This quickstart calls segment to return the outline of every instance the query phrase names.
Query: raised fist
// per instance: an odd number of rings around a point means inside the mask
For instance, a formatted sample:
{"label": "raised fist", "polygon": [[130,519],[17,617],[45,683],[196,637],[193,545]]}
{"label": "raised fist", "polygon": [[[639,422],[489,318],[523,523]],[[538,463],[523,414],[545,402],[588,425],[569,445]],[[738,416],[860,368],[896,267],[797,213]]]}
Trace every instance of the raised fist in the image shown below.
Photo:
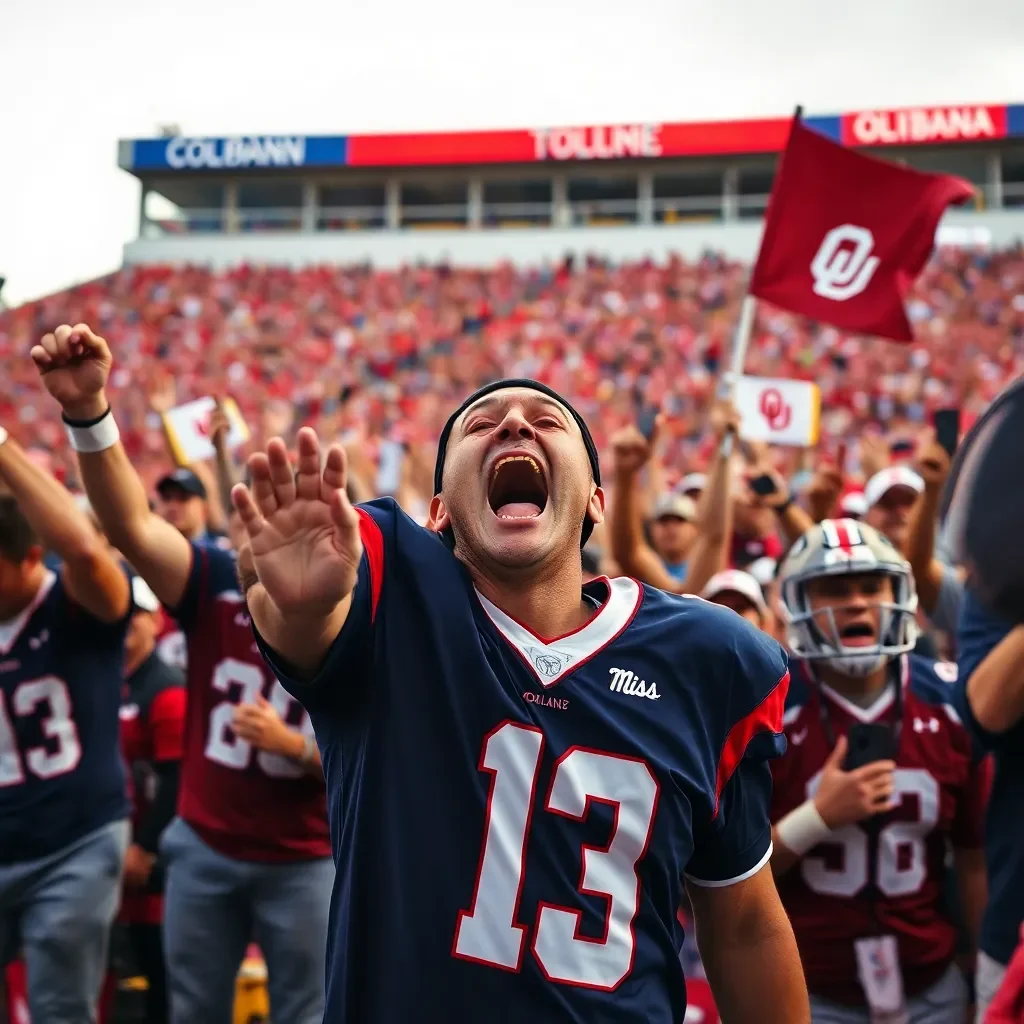
{"label": "raised fist", "polygon": [[657,432],[657,423],[651,438],[647,439],[635,425],[626,426],[615,433],[611,439],[614,471],[619,474],[633,474],[639,472],[651,457]]}
{"label": "raised fist", "polygon": [[86,420],[101,417],[108,407],[104,391],[112,364],[112,357],[107,343],[84,323],[73,326],[61,325],[51,334],[44,335],[39,344],[32,348],[31,355],[50,394],[59,402],[68,418]]}

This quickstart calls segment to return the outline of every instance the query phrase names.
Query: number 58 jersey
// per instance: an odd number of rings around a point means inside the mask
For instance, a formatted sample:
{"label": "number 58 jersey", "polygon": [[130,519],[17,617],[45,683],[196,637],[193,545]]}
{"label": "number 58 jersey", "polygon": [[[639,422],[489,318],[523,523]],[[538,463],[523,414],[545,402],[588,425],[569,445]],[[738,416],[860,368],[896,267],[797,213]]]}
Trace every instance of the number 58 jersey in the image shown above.
{"label": "number 58 jersey", "polygon": [[[958,933],[945,904],[946,856],[950,844],[956,849],[976,849],[982,845],[982,825],[990,780],[990,764],[973,745],[951,702],[957,666],[905,654],[899,662],[902,714],[894,782],[900,802],[894,810],[875,819],[839,829],[778,880],[779,891],[794,929],[811,993],[846,1005],[864,1005],[864,994],[858,980],[854,941],[867,936],[890,935],[896,937],[905,992],[912,997],[938,980],[954,959]],[[785,716],[788,745],[786,754],[771,765],[775,784],[771,820],[776,821],[814,795],[831,748],[823,721],[821,702],[837,739],[855,722],[890,722],[895,712],[895,691],[890,685],[868,709],[854,705],[829,687],[810,682],[802,665],[795,668]]]}
{"label": "number 58 jersey", "polygon": [[771,857],[769,758],[779,754],[788,670],[782,648],[732,612],[697,599],[675,598],[626,579],[595,581],[583,591],[596,610],[581,629],[556,639],[538,637],[476,591],[465,568],[440,541],[383,499],[359,510],[365,552],[349,617],[317,678],[303,684],[274,669],[310,712],[323,755],[336,874],[328,958],[326,1019],[355,1024],[404,1024],[413,1019],[524,1024],[679,1023],[685,1015],[685,987],[678,957],[682,935],[676,916],[685,875],[696,885],[728,886],[757,873]]}

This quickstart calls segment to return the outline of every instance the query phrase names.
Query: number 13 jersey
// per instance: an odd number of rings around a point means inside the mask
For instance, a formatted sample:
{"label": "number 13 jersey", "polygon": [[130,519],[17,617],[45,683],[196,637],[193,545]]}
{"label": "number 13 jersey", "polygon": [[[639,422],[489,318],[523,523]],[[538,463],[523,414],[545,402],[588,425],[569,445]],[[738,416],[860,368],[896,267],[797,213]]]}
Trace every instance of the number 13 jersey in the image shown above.
{"label": "number 13 jersey", "polygon": [[[982,827],[990,778],[990,764],[974,746],[951,704],[957,666],[904,654],[899,664],[902,693],[902,719],[894,780],[900,802],[894,810],[874,820],[839,829],[778,880],[779,891],[794,928],[811,993],[847,1005],[864,1005],[864,994],[858,979],[854,940],[864,937],[893,934],[897,941],[905,991],[912,997],[940,979],[956,952],[957,932],[945,900],[947,846],[974,850],[982,845]],[[894,713],[894,688],[890,685],[869,708],[858,707],[827,686],[810,683],[802,664],[796,667],[785,716],[788,747],[785,756],[774,762],[773,823],[814,795],[831,747],[823,720],[821,702],[836,739],[855,722],[890,722]]]}
{"label": "number 13 jersey", "polygon": [[779,754],[788,670],[782,648],[730,611],[699,600],[672,597],[627,579],[597,580],[584,590],[597,609],[583,628],[557,639],[539,638],[476,592],[466,570],[437,537],[417,526],[388,498],[360,509],[364,555],[349,617],[316,680],[299,684],[274,665],[284,684],[308,706],[323,755],[333,847],[338,867],[331,911],[326,1019],[356,1024],[403,1024],[412,1019],[559,1024],[639,1021],[678,1024],[686,1013],[677,917],[684,874],[696,885],[725,886],[754,875],[770,859],[770,758]]}

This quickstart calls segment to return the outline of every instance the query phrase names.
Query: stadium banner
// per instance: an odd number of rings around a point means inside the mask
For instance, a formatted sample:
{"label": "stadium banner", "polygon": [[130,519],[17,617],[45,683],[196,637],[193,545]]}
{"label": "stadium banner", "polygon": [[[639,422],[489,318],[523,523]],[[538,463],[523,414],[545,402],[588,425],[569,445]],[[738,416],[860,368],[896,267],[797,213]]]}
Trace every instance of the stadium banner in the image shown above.
{"label": "stadium banner", "polygon": [[[778,152],[784,147],[789,126],[789,118],[776,118],[715,122],[671,123],[644,122],[490,131],[380,135],[353,135],[348,138],[348,162],[350,166],[378,167],[648,159],[710,155]],[[808,119],[820,131],[838,141],[840,124],[837,116]]]}
{"label": "stadium banner", "polygon": [[1008,109],[1006,105],[976,105],[907,108],[888,110],[870,110],[844,114],[841,119],[841,142],[848,146],[860,146],[941,144],[1005,139],[1008,134]]}
{"label": "stadium banner", "polygon": [[792,446],[811,447],[818,442],[820,411],[820,394],[816,383],[799,380],[763,378],[741,375],[734,383],[732,398],[741,419],[739,436],[745,440]]}
{"label": "stadium banner", "polygon": [[[268,135],[121,140],[119,166],[132,172],[231,172],[276,168],[387,167],[522,164],[779,153],[785,148],[790,118],[761,118],[730,121],[678,122],[632,122],[521,129],[338,136]],[[1024,105],[974,105],[868,110],[806,118],[804,123],[820,134],[850,147],[963,143],[1024,136]]]}
{"label": "stadium banner", "polygon": [[322,136],[287,135],[283,136],[239,136],[214,138],[184,137],[137,140],[131,143],[126,170],[204,171],[345,166],[347,161],[347,139],[343,136],[326,137]]}
{"label": "stadium banner", "polygon": [[[183,466],[213,458],[216,453],[209,435],[209,421],[216,404],[213,397],[205,397],[170,409],[162,416],[168,440],[177,464]],[[249,440],[250,431],[234,399],[226,398],[223,402],[223,408],[231,426],[227,441],[228,448],[232,451]]]}

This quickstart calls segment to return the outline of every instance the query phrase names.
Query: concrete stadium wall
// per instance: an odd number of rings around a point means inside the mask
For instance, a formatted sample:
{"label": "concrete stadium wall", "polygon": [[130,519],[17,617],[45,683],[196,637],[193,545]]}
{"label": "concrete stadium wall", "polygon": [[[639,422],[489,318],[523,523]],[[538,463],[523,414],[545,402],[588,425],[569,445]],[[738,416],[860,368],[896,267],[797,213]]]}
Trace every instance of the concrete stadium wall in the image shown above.
{"label": "concrete stadium wall", "polygon": [[[125,264],[190,263],[222,268],[244,262],[281,265],[342,264],[369,261],[384,268],[422,261],[487,266],[506,260],[520,265],[559,260],[570,252],[578,255],[595,254],[618,260],[651,257],[659,261],[674,252],[692,260],[709,248],[748,262],[755,257],[763,222],[747,222],[679,225],[582,227],[565,229],[525,228],[474,231],[427,230],[303,233],[251,233],[179,236],[135,240],[124,245]],[[940,225],[938,240],[946,244],[990,246],[1000,248],[1024,241],[1024,210],[976,213],[951,211]]]}

